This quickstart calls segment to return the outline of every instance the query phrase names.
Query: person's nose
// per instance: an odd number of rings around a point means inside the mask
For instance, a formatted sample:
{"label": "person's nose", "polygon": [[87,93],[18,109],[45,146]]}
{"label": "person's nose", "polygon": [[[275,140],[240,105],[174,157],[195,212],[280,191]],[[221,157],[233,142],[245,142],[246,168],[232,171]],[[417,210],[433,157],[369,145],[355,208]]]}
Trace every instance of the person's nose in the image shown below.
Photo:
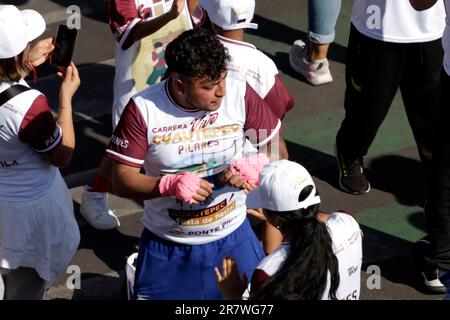
{"label": "person's nose", "polygon": [[216,97],[221,98],[225,96],[226,92],[226,83],[225,79],[219,83],[215,92]]}

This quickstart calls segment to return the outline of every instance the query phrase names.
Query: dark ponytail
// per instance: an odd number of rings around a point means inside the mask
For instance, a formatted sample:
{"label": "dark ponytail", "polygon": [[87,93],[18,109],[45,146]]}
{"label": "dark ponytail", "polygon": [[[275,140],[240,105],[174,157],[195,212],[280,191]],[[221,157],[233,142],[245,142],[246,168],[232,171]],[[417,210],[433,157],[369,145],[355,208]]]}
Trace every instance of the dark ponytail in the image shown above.
{"label": "dark ponytail", "polygon": [[[291,241],[290,251],[286,260],[283,264],[279,271],[266,281],[258,292],[252,292],[250,299],[255,300],[260,300],[273,299],[285,295],[294,295],[302,297],[306,300],[320,300],[326,288],[328,272],[330,273],[330,277],[331,284],[329,293],[329,297],[334,300],[336,299],[336,292],[339,285],[339,278],[338,261],[332,250],[332,240],[325,224],[315,217],[320,205],[316,204],[304,209],[287,212],[276,212],[266,211],[267,214],[277,214],[281,219],[282,223],[281,228],[289,228],[293,235]],[[302,197],[303,190],[300,196]]]}

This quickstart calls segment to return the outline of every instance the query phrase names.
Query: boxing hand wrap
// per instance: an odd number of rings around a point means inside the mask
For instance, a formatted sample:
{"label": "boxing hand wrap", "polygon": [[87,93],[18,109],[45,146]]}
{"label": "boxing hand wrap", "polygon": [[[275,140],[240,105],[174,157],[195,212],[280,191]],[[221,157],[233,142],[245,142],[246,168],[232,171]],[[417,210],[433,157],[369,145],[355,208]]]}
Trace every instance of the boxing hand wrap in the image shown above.
{"label": "boxing hand wrap", "polygon": [[165,175],[160,179],[159,188],[161,195],[167,197],[171,196],[175,196],[177,199],[191,204],[195,201],[192,196],[196,194],[198,189],[200,188],[200,179],[195,175],[191,172],[183,172],[173,175]]}
{"label": "boxing hand wrap", "polygon": [[249,183],[254,184],[258,184],[259,177],[260,171],[261,173],[263,167],[270,162],[269,158],[263,153],[254,154],[248,155],[243,158],[239,159],[233,161],[230,166],[230,170],[232,171],[233,175],[238,175]]}

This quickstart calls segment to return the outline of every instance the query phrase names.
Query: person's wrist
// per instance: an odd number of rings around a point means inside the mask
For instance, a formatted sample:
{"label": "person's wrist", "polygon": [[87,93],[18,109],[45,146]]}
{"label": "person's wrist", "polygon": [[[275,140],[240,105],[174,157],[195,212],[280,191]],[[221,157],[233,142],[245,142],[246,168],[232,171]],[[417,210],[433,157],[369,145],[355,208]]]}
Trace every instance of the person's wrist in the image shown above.
{"label": "person's wrist", "polygon": [[60,108],[59,106],[60,110],[62,108],[67,108],[71,109],[72,107],[72,102],[71,104],[72,99],[68,97],[60,97],[59,102],[60,100]]}

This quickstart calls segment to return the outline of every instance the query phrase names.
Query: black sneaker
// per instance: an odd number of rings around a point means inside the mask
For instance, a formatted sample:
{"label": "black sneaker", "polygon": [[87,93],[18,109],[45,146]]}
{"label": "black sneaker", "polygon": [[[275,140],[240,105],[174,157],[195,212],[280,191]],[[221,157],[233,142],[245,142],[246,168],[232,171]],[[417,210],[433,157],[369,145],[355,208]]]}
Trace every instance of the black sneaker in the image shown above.
{"label": "black sneaker", "polygon": [[[428,271],[421,270],[420,273],[424,280],[424,284],[427,289],[432,292],[437,293],[446,293],[446,287],[443,283],[443,277],[446,272],[442,270],[438,269],[434,269],[432,270],[426,270]],[[419,262],[424,259],[422,257],[426,256],[430,245],[429,237],[428,235],[417,241],[414,246],[414,257],[419,268],[423,268],[423,264]]]}
{"label": "black sneaker", "polygon": [[359,195],[367,193],[370,191],[370,184],[366,177],[364,173],[363,161],[362,158],[357,159],[351,162],[344,160],[343,156],[339,153],[338,148],[336,143],[335,145],[335,152],[340,174],[339,180],[339,184],[342,190],[352,194]]}
{"label": "black sneaker", "polygon": [[428,290],[429,290],[436,293],[444,293],[448,292],[446,286],[442,283],[441,279],[444,275],[445,273],[446,272],[439,269],[434,269],[436,270],[428,271],[422,271],[421,274],[424,279],[424,283]]}

